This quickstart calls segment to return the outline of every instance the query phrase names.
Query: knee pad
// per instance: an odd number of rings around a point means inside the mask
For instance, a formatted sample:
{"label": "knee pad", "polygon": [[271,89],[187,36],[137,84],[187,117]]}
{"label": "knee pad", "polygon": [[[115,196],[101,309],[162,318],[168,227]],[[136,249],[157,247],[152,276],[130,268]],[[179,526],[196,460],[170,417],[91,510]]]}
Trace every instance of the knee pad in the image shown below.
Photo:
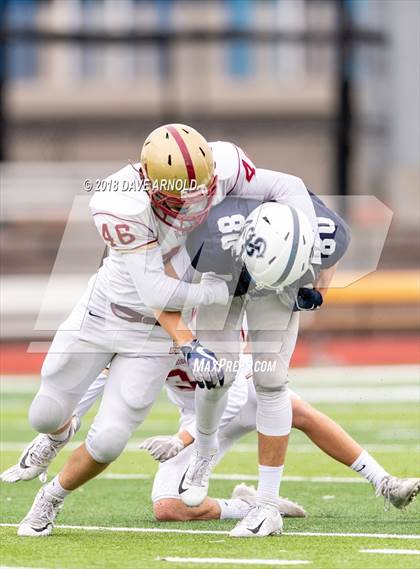
{"label": "knee pad", "polygon": [[254,359],[253,378],[256,391],[282,391],[288,383],[288,367],[282,359],[280,355],[267,354]]}
{"label": "knee pad", "polygon": [[107,427],[94,429],[93,427],[89,430],[86,441],[86,447],[89,453],[96,462],[106,464],[110,463],[117,459],[124,449],[131,435],[130,430],[115,426],[109,426]]}
{"label": "knee pad", "polygon": [[29,410],[29,421],[32,427],[37,431],[41,433],[52,433],[58,430],[65,422],[70,417],[67,417],[63,406],[57,399],[45,394],[38,394],[33,401]]}
{"label": "knee pad", "polygon": [[257,391],[257,404],[256,423],[257,431],[262,434],[269,436],[284,436],[289,434],[291,430],[292,418],[292,411],[289,393],[287,389],[277,391]]}

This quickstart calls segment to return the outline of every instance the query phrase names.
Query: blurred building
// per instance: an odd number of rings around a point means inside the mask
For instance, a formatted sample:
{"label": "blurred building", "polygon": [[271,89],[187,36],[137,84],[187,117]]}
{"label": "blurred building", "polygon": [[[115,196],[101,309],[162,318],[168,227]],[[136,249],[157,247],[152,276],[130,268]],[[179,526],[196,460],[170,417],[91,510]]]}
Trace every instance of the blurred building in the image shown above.
{"label": "blurred building", "polygon": [[[160,123],[172,121],[191,123],[210,139],[229,139],[241,145],[259,166],[290,172],[302,177],[309,188],[319,194],[337,194],[332,173],[335,156],[333,140],[337,102],[336,69],[337,54],[334,44],[258,43],[242,39],[208,43],[178,41],[174,43],[159,41],[138,45],[35,44],[28,41],[13,41],[6,46],[7,76],[5,100],[7,120],[6,161],[2,166],[2,237],[4,282],[9,292],[27,275],[44,280],[52,268],[74,196],[83,192],[84,178],[102,178],[130,160],[136,161],[145,135]],[[418,261],[420,121],[419,116],[419,3],[408,0],[347,0],[354,24],[359,28],[385,31],[389,39],[387,46],[356,46],[350,72],[354,80],[356,113],[352,163],[352,194],[376,196],[395,212],[380,267],[389,269],[414,268]],[[129,32],[138,31],[248,29],[334,32],[337,27],[337,0],[12,0],[4,1],[6,25],[15,29],[35,28],[44,30]],[[74,258],[68,265],[69,274],[78,274],[85,250],[85,221],[81,222],[80,239],[73,242]],[[4,301],[18,335],[26,325],[16,317],[17,295]],[[375,212],[356,211],[366,225],[375,217]]]}

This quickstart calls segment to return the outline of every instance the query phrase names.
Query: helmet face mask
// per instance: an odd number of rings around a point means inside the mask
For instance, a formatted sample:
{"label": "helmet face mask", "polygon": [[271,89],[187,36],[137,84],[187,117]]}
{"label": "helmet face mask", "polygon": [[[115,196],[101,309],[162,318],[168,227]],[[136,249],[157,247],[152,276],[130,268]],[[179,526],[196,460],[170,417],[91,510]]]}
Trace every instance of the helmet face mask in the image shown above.
{"label": "helmet face mask", "polygon": [[204,221],[212,204],[213,199],[217,189],[217,178],[214,173],[214,162],[212,150],[202,135],[187,125],[175,124],[169,124],[155,129],[147,138],[143,146],[140,159],[141,165],[140,176],[146,182],[153,210],[159,220],[181,232],[188,232]]}
{"label": "helmet face mask", "polygon": [[149,190],[152,207],[155,214],[161,221],[179,231],[183,233],[191,231],[205,220],[211,207],[217,188],[217,176],[215,176],[208,188],[201,186],[194,190],[187,191],[183,190],[185,196],[179,197],[164,191],[154,190]]}

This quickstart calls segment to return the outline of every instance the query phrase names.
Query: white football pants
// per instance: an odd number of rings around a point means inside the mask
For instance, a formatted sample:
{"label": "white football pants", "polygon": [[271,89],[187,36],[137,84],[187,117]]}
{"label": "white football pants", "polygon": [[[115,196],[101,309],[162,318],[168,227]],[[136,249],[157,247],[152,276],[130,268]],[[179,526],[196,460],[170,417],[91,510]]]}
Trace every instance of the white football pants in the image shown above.
{"label": "white football pants", "polygon": [[123,450],[136,427],[142,423],[158,395],[169,371],[173,368],[176,358],[172,348],[172,341],[161,327],[126,322],[117,318],[113,321],[102,317],[100,311],[87,305],[90,288],[57,332],[44,362],[41,373],[41,386],[32,403],[29,413],[30,424],[39,432],[50,433],[59,429],[72,415],[76,406],[91,384],[110,361],[110,369],[99,411],[89,431],[86,443],[88,451],[97,462],[107,463],[116,459]]}

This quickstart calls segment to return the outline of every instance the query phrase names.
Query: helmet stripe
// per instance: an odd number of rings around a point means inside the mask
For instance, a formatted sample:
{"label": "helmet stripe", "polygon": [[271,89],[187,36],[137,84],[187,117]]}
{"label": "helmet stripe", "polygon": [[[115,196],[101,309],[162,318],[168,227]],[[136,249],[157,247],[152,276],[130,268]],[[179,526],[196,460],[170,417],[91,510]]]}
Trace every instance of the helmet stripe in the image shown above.
{"label": "helmet stripe", "polygon": [[183,157],[186,167],[189,182],[196,179],[195,171],[192,159],[189,151],[185,142],[180,134],[174,126],[168,125],[166,128],[172,135],[177,143]]}
{"label": "helmet stripe", "polygon": [[300,228],[299,219],[296,211],[294,207],[290,206],[289,205],[292,216],[293,226],[293,238],[291,250],[288,262],[282,274],[273,285],[281,284],[289,275],[296,259],[298,248],[299,241],[300,237]]}

